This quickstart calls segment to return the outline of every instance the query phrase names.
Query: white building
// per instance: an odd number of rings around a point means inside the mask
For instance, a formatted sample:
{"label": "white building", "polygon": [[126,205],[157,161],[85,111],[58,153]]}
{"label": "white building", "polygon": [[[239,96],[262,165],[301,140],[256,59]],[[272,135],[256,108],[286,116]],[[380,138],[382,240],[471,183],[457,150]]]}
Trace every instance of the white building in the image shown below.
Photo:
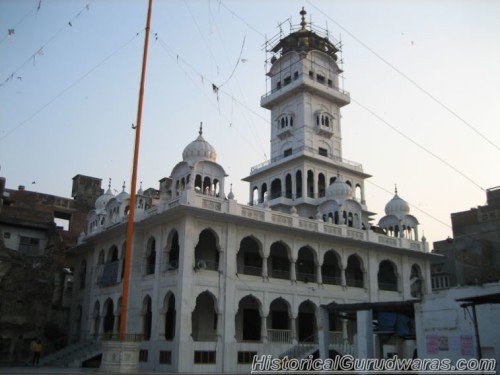
{"label": "white building", "polygon": [[[250,205],[239,204],[225,184],[226,172],[217,162],[215,148],[205,140],[200,126],[199,136],[184,149],[182,161],[175,165],[169,178],[161,179],[159,195],[138,191],[127,332],[142,334],[141,368],[151,370],[181,372],[248,372],[254,354],[280,354],[300,342],[316,342],[319,306],[333,302],[346,303],[408,300],[430,290],[430,255],[426,243],[418,241],[417,220],[409,214],[409,205],[396,194],[386,207],[386,215],[379,224],[383,229],[374,232],[365,197],[364,181],[368,177],[361,165],[342,159],[340,108],[350,102],[349,94],[339,88],[339,68],[336,62],[337,47],[319,32],[306,27],[304,17],[300,27],[276,43],[270,71],[271,91],[262,97],[261,105],[271,111],[271,160],[254,167],[245,181],[250,183]],[[118,332],[123,258],[129,198],[125,191],[115,196],[109,190],[96,201],[95,210],[89,214],[88,228],[74,251],[77,266],[71,331],[82,340]],[[329,323],[335,351],[352,351],[357,325],[332,316]]]}

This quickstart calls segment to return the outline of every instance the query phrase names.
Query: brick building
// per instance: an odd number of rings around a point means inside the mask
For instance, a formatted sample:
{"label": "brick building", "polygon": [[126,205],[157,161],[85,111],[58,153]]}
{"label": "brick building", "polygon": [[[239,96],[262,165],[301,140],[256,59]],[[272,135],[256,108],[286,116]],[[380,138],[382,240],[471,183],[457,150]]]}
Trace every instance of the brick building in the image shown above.
{"label": "brick building", "polygon": [[432,289],[443,289],[454,286],[477,285],[500,280],[500,186],[486,190],[487,204],[465,211],[451,214],[453,237],[434,243],[434,253],[443,255],[443,258],[434,261],[432,265]]}
{"label": "brick building", "polygon": [[90,202],[102,193],[100,186],[102,180],[77,174],[73,179],[72,199],[25,190],[25,186],[19,186],[17,190],[5,188],[6,178],[0,178],[0,362],[22,362],[29,354],[29,344],[34,337],[41,337],[44,341],[46,351],[64,344],[67,337],[68,310],[72,287],[72,269],[70,260],[65,258],[65,250],[76,243],[78,236],[84,229]]}

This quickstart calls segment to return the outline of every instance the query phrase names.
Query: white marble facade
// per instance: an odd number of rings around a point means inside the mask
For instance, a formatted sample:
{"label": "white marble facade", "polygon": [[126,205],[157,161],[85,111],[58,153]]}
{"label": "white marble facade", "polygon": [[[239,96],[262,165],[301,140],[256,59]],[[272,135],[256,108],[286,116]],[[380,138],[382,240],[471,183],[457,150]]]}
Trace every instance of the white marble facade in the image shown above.
{"label": "white marble facade", "polygon": [[[225,184],[226,172],[217,162],[215,149],[205,140],[200,126],[199,136],[184,149],[182,161],[175,165],[169,178],[161,180],[159,194],[138,191],[127,332],[142,335],[140,365],[143,369],[179,372],[249,372],[248,362],[254,353],[279,355],[300,341],[307,341],[317,333],[319,306],[331,303],[398,301],[419,297],[430,290],[430,256],[426,242],[418,240],[417,220],[409,214],[408,206],[397,194],[386,207],[387,218],[381,220],[383,229],[374,231],[364,192],[364,179],[368,178],[361,165],[342,158],[340,127],[340,107],[349,103],[349,94],[338,87],[340,71],[335,60],[336,47],[304,26],[278,42],[270,71],[271,91],[262,98],[261,106],[271,110],[271,160],[252,168],[247,180],[250,185],[250,204],[239,204]],[[122,286],[122,270],[129,197],[125,191],[115,196],[109,190],[96,201],[96,209],[89,214],[87,232],[80,237],[79,245],[72,250],[76,259],[75,292],[71,315],[71,331],[81,340],[118,332]],[[332,318],[329,329],[334,337],[338,334],[353,342],[357,325]]]}

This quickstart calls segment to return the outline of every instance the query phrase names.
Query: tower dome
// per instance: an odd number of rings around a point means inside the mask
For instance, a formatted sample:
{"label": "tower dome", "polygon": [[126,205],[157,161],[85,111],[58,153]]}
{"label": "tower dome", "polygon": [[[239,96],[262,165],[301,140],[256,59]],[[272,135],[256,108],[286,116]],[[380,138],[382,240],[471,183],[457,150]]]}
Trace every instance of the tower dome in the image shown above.
{"label": "tower dome", "polygon": [[385,209],[386,215],[394,215],[400,218],[404,217],[404,216],[409,214],[410,210],[409,204],[406,201],[399,197],[399,196],[396,188],[394,197],[386,204]]}
{"label": "tower dome", "polygon": [[183,152],[183,161],[190,162],[194,162],[202,160],[208,160],[214,162],[216,161],[216,153],[215,148],[211,145],[203,138],[202,133],[202,124],[200,124],[199,136],[194,141],[187,145]]}
{"label": "tower dome", "polygon": [[111,200],[114,196],[111,190],[111,180],[110,178],[107,191],[102,195],[97,198],[95,202],[95,208],[97,212],[102,211],[100,210],[105,211],[107,203]]}
{"label": "tower dome", "polygon": [[339,175],[336,180],[327,188],[326,192],[326,196],[331,199],[336,200],[340,205],[346,200],[352,198],[352,188],[348,184],[344,182]]}

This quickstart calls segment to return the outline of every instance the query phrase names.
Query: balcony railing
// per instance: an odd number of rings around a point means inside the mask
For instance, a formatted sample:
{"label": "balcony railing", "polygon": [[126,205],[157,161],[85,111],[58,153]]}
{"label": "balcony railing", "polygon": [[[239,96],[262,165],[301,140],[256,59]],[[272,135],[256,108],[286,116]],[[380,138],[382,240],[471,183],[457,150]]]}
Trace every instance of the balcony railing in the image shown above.
{"label": "balcony railing", "polygon": [[270,342],[283,343],[287,343],[291,342],[291,330],[273,329],[268,329],[268,341]]}
{"label": "balcony railing", "polygon": [[379,290],[390,291],[398,291],[398,288],[397,283],[392,283],[382,282],[378,282]]}
{"label": "balcony railing", "polygon": [[348,278],[346,280],[346,285],[350,287],[355,287],[362,288],[363,286],[363,280]]}
{"label": "balcony railing", "polygon": [[290,279],[290,274],[289,270],[271,269],[269,273],[269,277],[288,280]]}
{"label": "balcony railing", "polygon": [[324,284],[337,285],[341,285],[341,278],[336,276],[334,276],[322,275],[322,280]]}
{"label": "balcony railing", "polygon": [[195,268],[198,270],[202,270],[206,269],[207,270],[218,271],[218,262],[219,261],[202,259],[201,258],[195,260]]}
{"label": "balcony railing", "polygon": [[277,156],[261,163],[252,167],[251,168],[250,174],[254,174],[260,170],[270,165],[271,164],[294,155],[296,155],[305,152],[312,154],[315,156],[321,156],[329,159],[335,162],[346,165],[358,171],[362,171],[362,165],[353,161],[348,160],[332,154],[323,155],[319,153],[319,151],[311,147],[307,146],[302,146],[293,150],[290,154],[286,156],[283,154]]}
{"label": "balcony railing", "polygon": [[313,273],[309,273],[297,272],[296,276],[298,281],[309,282],[316,282],[316,275]]}
{"label": "balcony railing", "polygon": [[257,276],[261,276],[262,274],[262,268],[260,267],[244,265],[245,264],[241,265],[238,265],[238,273],[243,274]]}

